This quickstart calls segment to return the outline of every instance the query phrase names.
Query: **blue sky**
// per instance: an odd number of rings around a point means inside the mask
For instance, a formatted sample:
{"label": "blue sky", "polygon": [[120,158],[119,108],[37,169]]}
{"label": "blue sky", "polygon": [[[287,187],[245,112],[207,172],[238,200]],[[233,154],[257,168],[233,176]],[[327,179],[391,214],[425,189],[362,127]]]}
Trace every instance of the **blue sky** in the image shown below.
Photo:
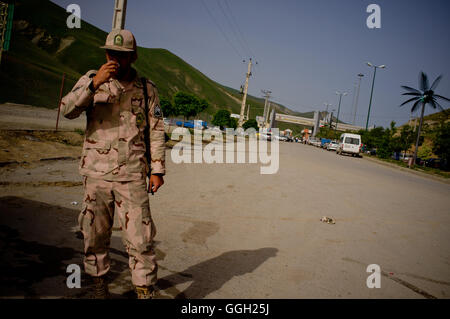
{"label": "blue sky", "polygon": [[[301,112],[325,109],[324,103],[329,101],[337,109],[338,99],[335,90],[348,91],[341,104],[341,120],[351,122],[353,93],[358,73],[363,73],[356,121],[357,125],[365,126],[369,102],[373,69],[366,65],[367,60],[377,65],[385,64],[388,68],[377,71],[371,114],[370,125],[388,126],[392,119],[401,125],[409,120],[411,106],[398,107],[404,100],[401,84],[417,88],[419,71],[425,71],[432,80],[442,73],[444,77],[437,89],[438,94],[450,97],[450,18],[450,1],[444,0],[417,1],[413,0],[277,0],[128,0],[126,27],[134,33],[140,46],[152,48],[165,48],[176,54],[212,79],[222,84],[236,88],[243,84],[247,66],[242,60],[252,56],[254,61],[258,61],[249,84],[249,94],[261,96],[261,89],[272,90],[273,100]],[[53,0],[59,5],[65,7],[72,2],[80,5],[83,19],[105,31],[111,30],[114,0]],[[366,25],[367,14],[366,9],[371,2],[381,6],[381,29],[369,29]],[[449,103],[443,102],[443,106],[448,109]]]}

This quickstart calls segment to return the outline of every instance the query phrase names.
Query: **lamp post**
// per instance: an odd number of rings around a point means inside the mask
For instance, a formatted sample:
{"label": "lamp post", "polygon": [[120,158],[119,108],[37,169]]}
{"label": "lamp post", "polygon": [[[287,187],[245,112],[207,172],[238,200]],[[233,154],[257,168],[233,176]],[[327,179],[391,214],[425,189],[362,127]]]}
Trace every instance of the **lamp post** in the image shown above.
{"label": "lamp post", "polygon": [[336,94],[339,95],[339,103],[337,116],[335,128],[335,137],[336,135],[337,127],[339,122],[339,118],[341,102],[342,96],[348,95],[347,94],[347,92],[342,92],[336,91]]}
{"label": "lamp post", "polygon": [[331,137],[332,124],[332,120],[333,112],[337,111],[334,109],[332,109],[330,115],[329,123],[329,127],[330,137]]}
{"label": "lamp post", "polygon": [[328,103],[324,103],[324,104],[326,107],[326,119],[325,117],[326,121],[324,122],[329,122],[328,115],[329,115],[328,110],[329,106],[331,106],[331,104],[327,102]]}
{"label": "lamp post", "polygon": [[365,74],[360,73],[357,75],[359,80],[358,83],[357,93],[355,99],[354,111],[353,116],[353,120],[352,124],[355,125],[357,109],[358,101],[359,97],[360,89],[361,80],[364,75]]}
{"label": "lamp post", "polygon": [[371,108],[373,94],[374,84],[376,73],[377,68],[382,68],[380,69],[387,67],[384,65],[376,66],[372,64],[369,62],[367,62],[367,65],[374,68],[374,72],[372,84],[370,100],[369,106],[367,119],[366,124],[366,132],[368,129],[368,125],[370,116],[370,112]]}

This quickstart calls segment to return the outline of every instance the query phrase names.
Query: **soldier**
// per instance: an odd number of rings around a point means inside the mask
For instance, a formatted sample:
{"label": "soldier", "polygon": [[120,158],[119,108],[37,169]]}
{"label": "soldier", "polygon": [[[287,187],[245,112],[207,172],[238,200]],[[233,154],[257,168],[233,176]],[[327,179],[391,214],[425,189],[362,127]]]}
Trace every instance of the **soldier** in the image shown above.
{"label": "soldier", "polygon": [[[84,144],[79,169],[84,178],[85,193],[83,207],[78,219],[79,225],[84,237],[84,265],[86,273],[93,277],[96,298],[107,298],[109,294],[105,276],[110,269],[110,261],[108,253],[114,218],[114,212],[118,214],[123,241],[129,256],[129,265],[132,276],[132,281],[139,299],[150,299],[153,295],[157,274],[157,263],[152,243],[156,230],[151,216],[147,192],[155,192],[164,184],[163,177],[165,173],[165,143],[163,117],[156,87],[151,81],[139,78],[136,71],[131,65],[137,58],[136,40],[129,30],[115,30],[108,34],[105,45],[107,62],[98,71],[92,70],[80,78],[70,93],[62,99],[62,110],[65,118],[74,119],[86,110],[87,122]],[[148,150],[152,158],[149,163],[146,155]],[[150,174],[148,186],[145,179]]]}

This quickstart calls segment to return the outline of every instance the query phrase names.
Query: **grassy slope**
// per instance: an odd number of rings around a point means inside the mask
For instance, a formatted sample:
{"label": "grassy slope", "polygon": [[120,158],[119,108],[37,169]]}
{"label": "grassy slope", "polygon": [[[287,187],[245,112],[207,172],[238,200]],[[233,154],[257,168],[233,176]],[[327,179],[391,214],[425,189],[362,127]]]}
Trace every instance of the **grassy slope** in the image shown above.
{"label": "grassy slope", "polygon": [[[66,73],[66,79],[64,94],[68,92],[78,78],[88,70],[95,69],[104,62],[104,51],[99,48],[104,42],[106,36],[105,32],[83,21],[80,29],[67,29],[66,24],[67,14],[64,9],[47,0],[17,0],[14,21],[24,20],[30,23],[34,28],[38,27],[55,39],[57,44],[52,46],[34,45],[31,41],[31,36],[26,36],[14,28],[11,44],[11,49],[2,63],[0,75],[0,102],[14,102],[54,108],[57,104],[62,73]],[[157,85],[161,95],[171,98],[174,93],[180,90],[191,92],[209,101],[211,105],[206,111],[206,118],[210,120],[212,113],[221,108],[226,108],[235,113],[239,113],[242,96],[238,91],[221,85],[213,81],[172,53],[164,49],[151,49],[138,47],[139,58],[135,65],[140,74],[152,79]],[[247,103],[251,105],[250,112],[250,118],[263,114],[264,100],[253,96],[248,96]],[[59,39],[72,37],[76,40],[67,48],[57,54]],[[284,106],[276,105],[277,110],[283,113],[295,115],[313,116],[292,111]]]}

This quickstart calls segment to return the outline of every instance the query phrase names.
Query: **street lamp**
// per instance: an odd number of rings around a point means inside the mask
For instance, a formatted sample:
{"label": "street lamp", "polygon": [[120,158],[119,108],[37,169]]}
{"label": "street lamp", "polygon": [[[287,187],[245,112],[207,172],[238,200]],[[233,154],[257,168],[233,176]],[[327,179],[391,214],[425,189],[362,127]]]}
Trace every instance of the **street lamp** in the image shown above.
{"label": "street lamp", "polygon": [[360,73],[357,75],[358,77],[359,82],[358,80],[357,94],[356,94],[354,107],[353,114],[353,120],[352,124],[355,125],[357,109],[358,102],[359,98],[360,88],[361,80],[364,75],[365,74]]}
{"label": "street lamp", "polygon": [[372,64],[369,62],[367,62],[367,65],[374,68],[374,72],[372,84],[370,100],[369,106],[367,119],[366,124],[366,131],[368,130],[368,126],[370,114],[371,107],[373,94],[374,83],[375,79],[376,73],[377,68],[382,68],[380,69],[387,67],[384,65],[376,66]]}
{"label": "street lamp", "polygon": [[336,91],[336,94],[339,95],[339,103],[337,117],[335,128],[335,135],[336,137],[336,132],[339,121],[339,119],[340,109],[342,96],[348,95],[347,94],[347,92],[342,92]]}
{"label": "street lamp", "polygon": [[328,110],[329,106],[331,106],[331,104],[327,102],[328,103],[323,103],[326,107],[326,122],[329,122],[328,115],[329,115]]}

